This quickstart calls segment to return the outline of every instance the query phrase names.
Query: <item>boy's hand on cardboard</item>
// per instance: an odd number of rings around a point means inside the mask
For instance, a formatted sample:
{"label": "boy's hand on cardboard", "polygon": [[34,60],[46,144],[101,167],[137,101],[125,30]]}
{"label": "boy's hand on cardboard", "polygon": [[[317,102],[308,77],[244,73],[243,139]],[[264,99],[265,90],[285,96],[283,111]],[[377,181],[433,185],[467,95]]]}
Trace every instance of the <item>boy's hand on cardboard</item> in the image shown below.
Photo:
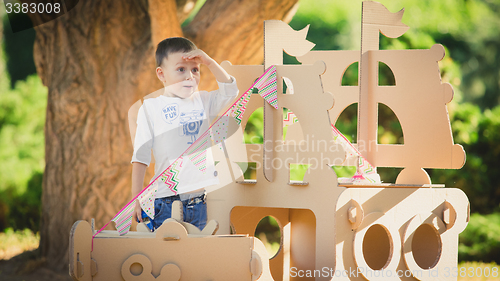
{"label": "boy's hand on cardboard", "polygon": [[182,58],[188,61],[195,61],[196,63],[203,64],[209,66],[215,61],[203,51],[199,49],[197,49],[186,53]]}

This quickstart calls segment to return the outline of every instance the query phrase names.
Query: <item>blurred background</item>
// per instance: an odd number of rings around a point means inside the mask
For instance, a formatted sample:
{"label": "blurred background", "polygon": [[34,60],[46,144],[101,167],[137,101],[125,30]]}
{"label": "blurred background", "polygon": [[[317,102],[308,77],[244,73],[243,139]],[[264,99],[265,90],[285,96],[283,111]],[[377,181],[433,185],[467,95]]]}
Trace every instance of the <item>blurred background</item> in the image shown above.
{"label": "blurred background", "polygon": [[[396,1],[381,1],[392,13],[406,8],[402,22],[411,28],[400,38],[392,39],[381,36],[380,49],[427,49],[436,43],[443,44],[447,56],[439,63],[442,80],[451,84],[454,89],[454,97],[448,108],[455,143],[463,145],[467,156],[466,165],[461,170],[427,170],[433,183],[442,183],[449,187],[458,187],[466,193],[470,202],[471,217],[468,227],[460,236],[459,261],[466,264],[488,263],[490,267],[500,262],[500,0],[400,0]],[[30,23],[26,15],[19,14],[9,22],[2,6],[0,13],[1,46],[0,51],[0,260],[7,260],[23,252],[38,248],[41,212],[42,182],[45,164],[45,152],[44,131],[48,91],[37,75],[33,59],[34,29],[13,33],[10,26],[14,20],[21,24]],[[295,29],[301,29],[310,24],[307,40],[316,44],[313,50],[359,50],[361,30],[361,1],[300,0],[298,9],[289,24]],[[379,143],[401,143],[402,133],[398,120],[388,108],[381,106],[379,120]],[[356,104],[344,111],[336,125],[350,140],[356,140]],[[275,237],[279,237],[279,229],[270,217],[268,222],[259,226],[256,236],[269,242],[270,250],[277,249]],[[248,140],[262,139],[262,112],[252,114],[250,129],[246,136]],[[394,182],[400,169],[378,168],[384,182]],[[357,85],[357,65],[349,68],[342,83],[346,85]],[[394,82],[390,70],[381,65],[381,83],[388,85]],[[204,1],[199,1],[184,25],[191,21]],[[292,64],[298,61],[285,55],[285,63]]]}

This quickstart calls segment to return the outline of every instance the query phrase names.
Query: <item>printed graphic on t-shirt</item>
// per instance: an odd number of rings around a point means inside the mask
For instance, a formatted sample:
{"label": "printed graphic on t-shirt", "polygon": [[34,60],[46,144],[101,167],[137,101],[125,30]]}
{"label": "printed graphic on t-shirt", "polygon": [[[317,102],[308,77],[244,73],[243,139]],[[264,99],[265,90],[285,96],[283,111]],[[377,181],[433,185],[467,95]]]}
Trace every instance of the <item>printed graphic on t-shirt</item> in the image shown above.
{"label": "printed graphic on t-shirt", "polygon": [[172,124],[172,123],[179,115],[179,105],[175,103],[171,104],[169,104],[165,106],[162,110],[162,116],[165,122],[169,123],[167,124]]}
{"label": "printed graphic on t-shirt", "polygon": [[190,141],[186,144],[191,144],[195,142],[197,137],[200,132],[201,124],[202,126],[203,120],[204,110],[194,110],[189,112],[184,112],[180,114],[180,136],[190,136]]}

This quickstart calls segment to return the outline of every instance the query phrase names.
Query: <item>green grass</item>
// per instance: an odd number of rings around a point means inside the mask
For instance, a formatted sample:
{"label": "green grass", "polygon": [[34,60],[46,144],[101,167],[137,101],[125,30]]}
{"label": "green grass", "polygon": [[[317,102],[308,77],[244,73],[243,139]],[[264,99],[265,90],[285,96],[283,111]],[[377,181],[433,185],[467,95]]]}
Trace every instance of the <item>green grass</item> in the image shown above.
{"label": "green grass", "polygon": [[11,228],[7,228],[4,233],[0,233],[0,260],[7,260],[11,258],[24,252],[34,250],[38,248],[39,244],[40,237],[38,233],[34,233],[28,229],[15,231]]}
{"label": "green grass", "polygon": [[458,270],[457,272],[459,281],[487,281],[500,280],[500,274],[499,272],[500,266],[494,263],[495,262],[489,263],[483,263],[473,261],[475,262],[463,262],[458,265]]}

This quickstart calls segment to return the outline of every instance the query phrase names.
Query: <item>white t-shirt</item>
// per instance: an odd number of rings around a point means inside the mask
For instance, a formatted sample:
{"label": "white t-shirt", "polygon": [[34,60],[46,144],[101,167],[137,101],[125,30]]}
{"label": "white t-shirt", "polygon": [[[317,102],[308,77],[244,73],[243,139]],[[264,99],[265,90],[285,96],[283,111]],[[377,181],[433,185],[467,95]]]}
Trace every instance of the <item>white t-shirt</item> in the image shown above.
{"label": "white t-shirt", "polygon": [[[131,162],[138,162],[149,166],[151,159],[151,148],[155,158],[155,174],[152,180],[156,178],[190,147],[193,142],[206,131],[219,112],[237,96],[238,90],[235,79],[231,77],[232,83],[219,83],[219,89],[211,92],[202,91],[193,93],[191,97],[184,99],[162,95],[156,98],[146,99],[139,110],[137,120],[137,129],[134,144],[134,151]],[[178,193],[185,193],[219,183],[215,169],[211,149],[207,149],[206,157],[206,172],[201,172],[187,157],[183,157],[182,165],[179,176],[179,184],[177,188]],[[158,189],[156,199],[173,195],[167,186],[162,180],[158,179]],[[154,134],[153,138],[145,115],[144,106],[149,116]]]}

